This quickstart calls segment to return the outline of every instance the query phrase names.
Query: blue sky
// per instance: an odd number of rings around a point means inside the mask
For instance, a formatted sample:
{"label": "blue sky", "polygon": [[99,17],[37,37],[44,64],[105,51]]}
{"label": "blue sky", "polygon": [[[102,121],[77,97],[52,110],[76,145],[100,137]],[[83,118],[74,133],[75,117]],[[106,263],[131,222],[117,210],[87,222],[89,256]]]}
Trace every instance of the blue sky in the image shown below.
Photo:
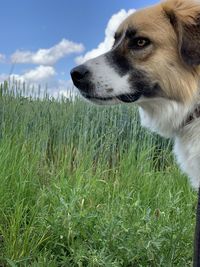
{"label": "blue sky", "polygon": [[[140,0],[136,1],[130,0],[126,0],[122,1],[118,0],[53,0],[1,0],[0,33],[1,31],[0,60],[0,76],[1,80],[11,73],[17,77],[33,82],[48,83],[55,87],[66,86],[65,81],[69,81],[69,71],[77,62],[81,62],[81,59],[77,60],[77,56],[84,56],[89,51],[97,47],[100,43],[105,41],[105,32],[107,25],[113,14],[118,14],[115,20],[124,15],[119,12],[123,9],[127,11],[131,9],[137,9],[159,2],[154,0]],[[113,23],[110,21],[111,29]]]}

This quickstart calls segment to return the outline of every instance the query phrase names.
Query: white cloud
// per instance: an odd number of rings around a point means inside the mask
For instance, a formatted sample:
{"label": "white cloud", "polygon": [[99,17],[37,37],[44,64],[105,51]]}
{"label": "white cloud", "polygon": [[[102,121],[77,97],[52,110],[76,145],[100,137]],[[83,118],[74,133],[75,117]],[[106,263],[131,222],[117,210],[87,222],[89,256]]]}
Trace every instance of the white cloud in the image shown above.
{"label": "white cloud", "polygon": [[0,63],[4,63],[5,62],[6,56],[5,55],[0,53]]}
{"label": "white cloud", "polygon": [[39,50],[35,52],[27,51],[22,51],[18,50],[13,54],[11,55],[11,59],[12,63],[22,63],[20,64],[29,63],[43,65],[53,65],[59,60],[67,55],[74,53],[79,53],[84,51],[84,47],[83,44],[80,44],[64,39],[63,40],[54,46],[48,49],[39,49]]}
{"label": "white cloud", "polygon": [[105,37],[104,41],[99,44],[98,47],[88,52],[83,56],[80,56],[75,59],[75,60],[77,64],[81,64],[90,59],[98,56],[110,50],[113,44],[114,40],[114,34],[121,22],[125,19],[136,10],[132,9],[131,9],[127,11],[123,9],[117,13],[112,16],[109,21],[106,28],[105,33]]}
{"label": "white cloud", "polygon": [[56,72],[54,68],[50,66],[43,66],[41,65],[34,69],[29,71],[22,75],[25,81],[32,82],[40,82],[45,81],[56,75]]}
{"label": "white cloud", "polygon": [[0,83],[6,80],[10,80],[9,79],[12,81],[13,79],[17,81],[25,82],[28,84],[35,84],[48,83],[56,74],[56,72],[54,68],[50,66],[39,66],[34,69],[28,71],[21,75],[17,74],[13,74],[9,75],[3,74],[0,75]]}

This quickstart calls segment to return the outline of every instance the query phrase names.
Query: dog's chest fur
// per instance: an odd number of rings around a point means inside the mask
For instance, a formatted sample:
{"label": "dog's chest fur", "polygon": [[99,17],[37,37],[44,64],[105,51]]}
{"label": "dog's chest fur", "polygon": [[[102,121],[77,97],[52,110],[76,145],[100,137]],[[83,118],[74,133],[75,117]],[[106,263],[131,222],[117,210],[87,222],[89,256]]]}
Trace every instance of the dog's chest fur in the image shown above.
{"label": "dog's chest fur", "polygon": [[153,131],[158,133],[163,136],[173,138],[174,140],[174,152],[176,156],[178,162],[184,172],[190,177],[192,185],[197,189],[200,185],[200,118],[195,118],[188,123],[184,125],[183,118],[187,118],[188,114],[190,114],[190,109],[173,101],[170,102],[168,101],[158,99],[156,102],[148,104],[141,105],[140,112],[141,122],[143,126],[148,128]]}
{"label": "dog's chest fur", "polygon": [[192,185],[196,188],[198,188],[200,184],[200,119],[195,119],[192,123],[186,126],[178,133],[177,134],[175,138],[174,150],[177,160],[180,165],[182,170],[190,177]]}

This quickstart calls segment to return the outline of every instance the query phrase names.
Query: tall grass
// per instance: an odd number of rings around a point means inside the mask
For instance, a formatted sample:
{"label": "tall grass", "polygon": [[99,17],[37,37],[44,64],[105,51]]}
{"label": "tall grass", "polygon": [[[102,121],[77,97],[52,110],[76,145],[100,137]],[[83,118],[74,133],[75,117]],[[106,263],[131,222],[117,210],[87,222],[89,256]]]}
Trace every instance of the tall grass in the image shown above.
{"label": "tall grass", "polygon": [[136,107],[129,105],[124,105],[112,107],[95,107],[78,98],[74,100],[62,98],[58,100],[51,98],[46,94],[41,99],[41,92],[28,94],[26,85],[4,83],[0,88],[0,224],[0,266],[47,266],[86,267],[111,266],[115,267],[178,266],[191,266],[192,258],[192,249],[196,196],[191,190],[186,178],[181,174],[174,163],[171,151],[171,141],[163,139],[141,128]]}

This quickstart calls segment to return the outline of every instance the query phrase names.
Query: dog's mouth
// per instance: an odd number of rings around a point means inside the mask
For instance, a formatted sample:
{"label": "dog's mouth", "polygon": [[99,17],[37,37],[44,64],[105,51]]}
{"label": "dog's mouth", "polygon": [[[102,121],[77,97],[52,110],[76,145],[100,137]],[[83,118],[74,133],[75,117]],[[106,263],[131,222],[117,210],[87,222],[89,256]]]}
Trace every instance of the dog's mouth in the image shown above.
{"label": "dog's mouth", "polygon": [[115,96],[109,97],[101,97],[93,95],[91,95],[81,92],[82,96],[91,101],[98,101],[107,102],[116,100],[120,100],[122,102],[127,103],[131,103],[136,101],[140,98],[141,94],[140,93],[128,94],[123,94]]}

